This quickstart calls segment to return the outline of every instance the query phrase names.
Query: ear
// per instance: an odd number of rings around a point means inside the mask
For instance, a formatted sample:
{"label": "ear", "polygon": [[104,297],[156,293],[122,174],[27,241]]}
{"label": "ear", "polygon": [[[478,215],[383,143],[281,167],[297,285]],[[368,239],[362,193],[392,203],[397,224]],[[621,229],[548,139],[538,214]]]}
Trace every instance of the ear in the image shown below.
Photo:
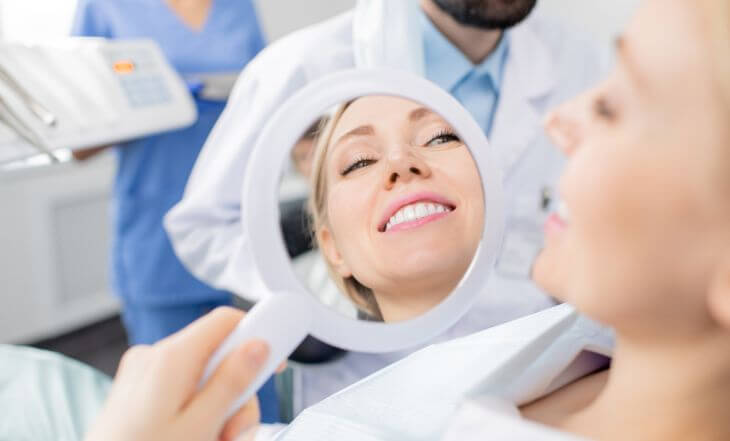
{"label": "ear", "polygon": [[708,306],[711,315],[719,325],[730,332],[730,250],[723,260],[721,264],[717,266],[715,273],[713,275],[708,294]]}
{"label": "ear", "polygon": [[352,276],[352,272],[337,248],[334,237],[328,227],[324,226],[316,231],[317,241],[320,249],[329,263],[342,278],[347,278]]}

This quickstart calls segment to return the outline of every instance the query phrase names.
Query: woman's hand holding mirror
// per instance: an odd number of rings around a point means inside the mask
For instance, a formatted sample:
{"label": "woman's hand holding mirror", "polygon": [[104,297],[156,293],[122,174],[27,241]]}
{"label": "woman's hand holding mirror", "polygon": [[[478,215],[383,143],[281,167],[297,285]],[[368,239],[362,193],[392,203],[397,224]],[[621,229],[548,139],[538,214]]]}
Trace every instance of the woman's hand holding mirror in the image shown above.
{"label": "woman's hand holding mirror", "polygon": [[247,389],[268,358],[268,344],[259,340],[247,341],[230,352],[204,387],[196,390],[203,368],[215,349],[243,318],[243,312],[229,308],[219,308],[181,331],[152,346],[136,346],[129,350],[123,358],[108,398],[99,416],[85,438],[86,441],[145,440],[153,441],[233,439],[243,432],[258,427],[260,415],[257,401],[255,396],[226,421],[223,417],[236,398]]}

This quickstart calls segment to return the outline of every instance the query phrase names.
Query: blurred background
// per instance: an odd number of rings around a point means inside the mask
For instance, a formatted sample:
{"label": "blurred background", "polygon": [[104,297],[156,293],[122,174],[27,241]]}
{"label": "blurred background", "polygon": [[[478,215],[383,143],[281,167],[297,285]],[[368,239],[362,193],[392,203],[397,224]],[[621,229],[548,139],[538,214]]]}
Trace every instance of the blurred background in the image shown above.
{"label": "blurred background", "polygon": [[[69,154],[61,164],[50,165],[43,159],[26,161],[20,166],[0,171],[0,343],[32,344],[62,352],[92,364],[109,373],[114,373],[119,356],[126,347],[126,338],[118,317],[119,306],[109,289],[108,253],[110,241],[108,212],[115,161],[110,153],[103,153],[92,160],[81,163],[70,160]],[[0,40],[32,42],[54,40],[68,35],[76,4],[76,0],[0,0]],[[539,10],[568,22],[579,32],[585,32],[608,45],[625,23],[639,0],[619,0],[596,2],[581,0],[539,0]],[[255,4],[260,22],[269,42],[300,28],[350,9],[355,0],[257,0]]]}

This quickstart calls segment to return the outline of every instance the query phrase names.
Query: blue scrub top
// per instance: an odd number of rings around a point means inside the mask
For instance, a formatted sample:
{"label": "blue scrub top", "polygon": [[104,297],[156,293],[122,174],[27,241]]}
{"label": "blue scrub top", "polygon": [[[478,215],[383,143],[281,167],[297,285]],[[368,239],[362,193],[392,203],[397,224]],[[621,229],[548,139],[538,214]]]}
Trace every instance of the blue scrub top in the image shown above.
{"label": "blue scrub top", "polygon": [[[198,281],[185,269],[176,257],[162,224],[164,214],[180,200],[186,183],[195,161],[209,133],[226,104],[196,99],[199,120],[189,128],[132,141],[115,147],[118,163],[113,202],[113,232],[112,269],[114,290],[127,304],[155,306],[178,305],[229,299],[228,293],[215,290]],[[265,45],[251,0],[214,0],[203,28],[199,31],[191,29],[161,0],[80,0],[72,32],[76,36],[97,36],[115,39],[149,38],[155,40],[176,70],[182,74],[240,71]]]}

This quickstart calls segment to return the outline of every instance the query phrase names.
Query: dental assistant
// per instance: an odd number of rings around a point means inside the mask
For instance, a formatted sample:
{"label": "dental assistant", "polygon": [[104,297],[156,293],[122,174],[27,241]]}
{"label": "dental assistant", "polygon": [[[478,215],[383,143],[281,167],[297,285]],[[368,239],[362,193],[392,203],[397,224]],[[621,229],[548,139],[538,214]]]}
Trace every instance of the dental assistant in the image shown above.
{"label": "dental assistant", "polygon": [[[180,329],[217,306],[231,304],[230,293],[206,285],[189,273],[176,257],[162,224],[164,214],[181,199],[184,187],[199,152],[225,106],[225,102],[203,99],[192,89],[197,107],[198,120],[188,128],[127,142],[114,147],[118,165],[114,187],[112,268],[113,292],[121,299],[123,320],[131,344],[151,344]],[[157,42],[166,56],[179,73],[186,78],[198,75],[238,72],[264,47],[264,41],[253,6],[249,0],[79,0],[72,35],[120,39],[149,38]],[[260,391],[263,418],[272,421],[279,419],[273,381]]]}
{"label": "dental assistant", "polygon": [[[536,16],[529,16],[536,0],[481,0],[476,8],[474,0],[414,0],[406,1],[360,0],[355,10],[287,36],[263,51],[240,76],[231,100],[196,163],[183,198],[166,217],[165,225],[178,255],[193,273],[214,286],[256,299],[260,292],[241,222],[240,203],[243,174],[250,153],[264,124],[283,102],[304,85],[333,71],[359,67],[396,67],[419,73],[454,95],[470,111],[495,146],[502,173],[506,204],[507,228],[503,249],[490,283],[471,311],[441,339],[455,337],[480,330],[546,308],[554,302],[528,280],[532,261],[542,245],[542,225],[564,160],[541,132],[541,121],[545,111],[597,81],[606,64],[601,50],[560,25]],[[350,353],[336,362],[314,368],[300,367],[294,374],[295,412],[314,403],[399,358],[406,353],[377,355]]]}

